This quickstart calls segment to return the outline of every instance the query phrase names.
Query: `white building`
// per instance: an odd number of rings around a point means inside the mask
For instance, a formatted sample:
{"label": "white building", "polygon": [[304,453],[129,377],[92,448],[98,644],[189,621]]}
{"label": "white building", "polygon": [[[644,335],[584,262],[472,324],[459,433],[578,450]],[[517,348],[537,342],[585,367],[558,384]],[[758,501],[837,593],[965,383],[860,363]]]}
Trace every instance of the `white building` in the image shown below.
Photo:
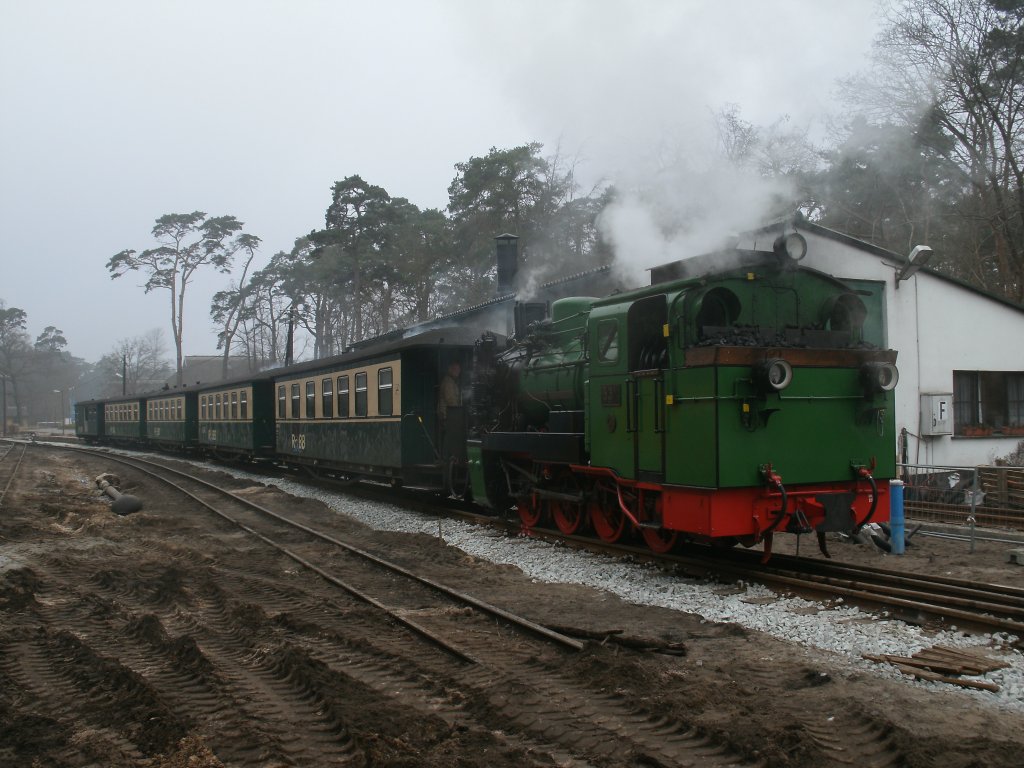
{"label": "white building", "polygon": [[1024,307],[925,268],[909,270],[909,255],[900,255],[797,218],[744,235],[736,247],[767,250],[781,233],[796,231],[807,240],[808,247],[804,265],[839,278],[859,290],[868,306],[882,304],[888,346],[898,352],[899,383],[896,389],[896,432],[907,431],[906,455],[909,463],[964,467],[986,464],[1013,451],[1024,438]]}

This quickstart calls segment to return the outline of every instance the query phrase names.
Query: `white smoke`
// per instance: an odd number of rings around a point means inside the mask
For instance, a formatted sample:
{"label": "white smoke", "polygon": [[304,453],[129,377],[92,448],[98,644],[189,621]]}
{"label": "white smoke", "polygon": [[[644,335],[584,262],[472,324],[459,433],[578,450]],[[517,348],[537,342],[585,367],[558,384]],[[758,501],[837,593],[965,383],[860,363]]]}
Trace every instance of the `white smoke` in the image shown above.
{"label": "white smoke", "polygon": [[700,165],[682,162],[648,175],[646,179],[619,186],[616,198],[601,214],[598,224],[602,235],[613,248],[616,269],[624,281],[637,286],[648,282],[646,271],[652,267],[732,246],[738,233],[761,225],[784,212],[788,200],[792,198],[792,185],[785,178],[766,178],[752,168],[732,165],[709,151]]}
{"label": "white smoke", "polygon": [[724,161],[714,115],[730,104],[738,105],[738,117],[764,129],[789,114],[793,131],[812,130],[827,117],[836,80],[859,68],[878,26],[874,3],[823,3],[819,0],[780,0],[768,4],[738,0],[656,0],[641,3],[618,0],[522,0],[516,3],[462,5],[455,16],[467,21],[467,44],[475,47],[473,60],[508,100],[508,116],[525,130],[522,141],[541,140],[579,158],[576,175],[584,191],[602,181],[617,190],[615,201],[601,216],[600,229],[614,248],[620,270],[638,284],[647,283],[645,269],[723,246],[731,233],[758,226],[783,213],[778,200],[792,198],[788,182],[767,180],[756,163],[740,167]]}

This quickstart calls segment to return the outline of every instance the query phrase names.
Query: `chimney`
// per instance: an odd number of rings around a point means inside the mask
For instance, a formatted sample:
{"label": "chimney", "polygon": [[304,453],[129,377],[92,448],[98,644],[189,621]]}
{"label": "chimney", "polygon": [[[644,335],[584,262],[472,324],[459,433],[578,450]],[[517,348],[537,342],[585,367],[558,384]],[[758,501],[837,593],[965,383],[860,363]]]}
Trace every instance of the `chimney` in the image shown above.
{"label": "chimney", "polygon": [[502,296],[515,291],[515,279],[518,268],[518,236],[511,234],[503,234],[496,237],[497,281],[497,295]]}

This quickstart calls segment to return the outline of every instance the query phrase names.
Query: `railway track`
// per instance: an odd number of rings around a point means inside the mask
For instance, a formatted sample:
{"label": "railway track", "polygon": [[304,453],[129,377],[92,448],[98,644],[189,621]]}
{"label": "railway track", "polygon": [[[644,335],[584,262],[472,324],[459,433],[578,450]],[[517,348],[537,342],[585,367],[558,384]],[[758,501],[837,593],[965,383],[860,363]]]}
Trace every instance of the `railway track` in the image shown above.
{"label": "railway track", "polygon": [[0,510],[4,507],[7,494],[20,468],[27,450],[27,445],[5,441],[0,443]]}
{"label": "railway track", "polygon": [[[904,573],[894,570],[776,554],[767,564],[761,564],[761,553],[755,551],[710,549],[700,545],[682,545],[669,554],[657,555],[644,546],[625,543],[609,544],[587,536],[566,536],[553,527],[529,530],[529,535],[607,555],[654,563],[695,578],[753,582],[817,599],[842,598],[844,602],[875,610],[887,610],[895,617],[913,624],[954,624],[960,628],[1005,632],[1024,637],[1024,589],[996,584],[985,584],[929,575]],[[498,527],[510,533],[523,532],[518,517],[500,518],[484,515],[457,501],[425,497],[371,484],[332,485],[336,490],[387,503],[397,503],[423,513],[454,517],[478,524]]]}
{"label": "railway track", "polygon": [[[842,598],[845,602],[871,609],[887,610],[896,618],[915,624],[952,623],[961,628],[1006,632],[1024,637],[1024,589],[995,584],[983,584],[936,576],[904,573],[889,569],[809,559],[776,554],[767,565],[760,563],[760,552],[716,549],[710,554],[708,548],[700,545],[681,545],[669,554],[657,555],[645,547],[621,543],[610,544],[587,536],[566,536],[552,527],[529,530],[529,535],[608,555],[655,563],[692,577],[750,581],[817,599]],[[501,518],[484,515],[455,500],[440,500],[372,484],[328,484],[337,491],[388,503],[396,504],[428,514],[454,517],[481,525],[494,526],[511,533],[522,532],[522,526],[517,517]]]}
{"label": "railway track", "polygon": [[[985,584],[932,575],[911,574],[889,569],[776,554],[764,565],[759,551],[711,549],[701,545],[681,545],[669,554],[654,554],[645,546],[626,543],[609,544],[586,536],[566,536],[554,528],[530,529],[529,535],[613,556],[655,563],[692,577],[761,583],[774,588],[818,599],[842,598],[845,602],[871,609],[882,609],[909,623],[952,623],[961,628],[1006,632],[1024,637],[1024,589],[998,584]],[[518,518],[502,519],[486,516],[461,507],[416,498],[408,501],[409,506],[431,514],[447,514],[480,524],[497,526],[509,532],[523,531]],[[393,503],[396,499],[393,491],[383,494],[371,486],[349,490],[354,493]]]}
{"label": "railway track", "polygon": [[[961,628],[1008,632],[1024,637],[1024,589],[996,584],[985,584],[929,575],[903,573],[895,570],[775,554],[768,564],[761,564],[761,553],[756,551],[713,549],[700,545],[682,545],[670,553],[659,556],[644,546],[625,543],[609,544],[586,536],[566,536],[554,528],[530,529],[528,535],[581,548],[597,553],[655,563],[691,577],[753,582],[818,599],[842,598],[845,602],[871,609],[884,609],[908,623],[954,623]],[[432,514],[446,514],[479,524],[496,526],[510,532],[523,531],[517,517],[503,520],[451,505],[417,499],[407,501],[412,508]],[[377,489],[360,487],[348,491],[383,501],[396,502],[394,491],[384,494]]]}
{"label": "railway track", "polygon": [[[630,701],[615,693],[594,689],[570,675],[568,658],[585,648],[581,641],[533,623],[343,541],[292,514],[281,513],[158,462],[89,451],[170,486],[218,515],[219,520],[324,578],[343,593],[344,629],[306,641],[313,658],[328,670],[339,671],[380,692],[401,691],[403,701],[411,700],[455,727],[492,732],[496,727],[513,735],[517,746],[570,766],[602,765],[621,760],[623,764],[662,765],[746,765],[742,757],[687,724],[647,711],[642,701]],[[312,671],[285,658],[275,660],[282,677],[306,679],[309,688],[319,691],[323,671],[314,679]],[[434,650],[412,655],[418,660],[410,665],[410,632]],[[343,736],[332,746],[343,754],[349,736]],[[332,727],[347,734],[340,723]]]}
{"label": "railway track", "polygon": [[[664,555],[653,555],[643,547],[595,545],[590,539],[573,539],[576,543],[600,552],[652,561],[696,578],[754,582],[802,596],[828,600],[840,598],[845,602],[866,608],[887,610],[895,617],[912,624],[953,623],[960,628],[1006,632],[1024,637],[1024,589],[996,584],[987,584],[830,561],[811,560],[775,554],[768,564],[762,564],[759,552],[721,550],[708,555],[707,547],[697,545]],[[545,536],[562,537],[556,532],[545,531]]]}

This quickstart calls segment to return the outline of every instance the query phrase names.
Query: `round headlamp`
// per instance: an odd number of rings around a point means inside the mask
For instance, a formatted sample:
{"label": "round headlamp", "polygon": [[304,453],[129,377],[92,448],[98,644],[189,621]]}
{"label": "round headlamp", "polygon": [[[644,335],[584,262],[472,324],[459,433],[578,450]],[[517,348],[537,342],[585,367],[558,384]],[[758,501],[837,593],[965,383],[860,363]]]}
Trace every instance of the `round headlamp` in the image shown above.
{"label": "round headlamp", "polygon": [[893,390],[898,382],[899,375],[896,366],[890,363],[869,363],[864,365],[861,371],[862,379],[872,392],[885,392]]}
{"label": "round headlamp", "polygon": [[795,262],[799,262],[806,256],[807,250],[807,241],[802,235],[796,232],[785,234],[776,239],[773,249],[776,254],[783,255]]}
{"label": "round headlamp", "polygon": [[791,365],[783,359],[770,359],[759,365],[756,371],[756,379],[761,386],[774,391],[780,391],[788,387],[792,380],[793,374]]}

